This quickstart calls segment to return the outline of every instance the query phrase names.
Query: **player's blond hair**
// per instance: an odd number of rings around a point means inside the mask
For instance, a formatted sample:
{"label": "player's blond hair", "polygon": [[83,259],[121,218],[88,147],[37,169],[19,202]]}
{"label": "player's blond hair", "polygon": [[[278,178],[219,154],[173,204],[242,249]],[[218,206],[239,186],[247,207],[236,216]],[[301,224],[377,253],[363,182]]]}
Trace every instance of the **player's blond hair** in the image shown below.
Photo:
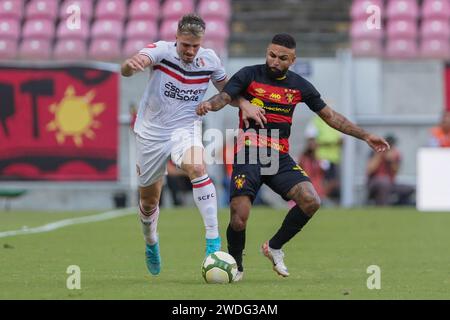
{"label": "player's blond hair", "polygon": [[195,14],[187,14],[182,17],[179,22],[178,25],[177,33],[180,34],[186,34],[193,35],[196,37],[201,37],[204,35],[206,27],[204,20],[199,16]]}

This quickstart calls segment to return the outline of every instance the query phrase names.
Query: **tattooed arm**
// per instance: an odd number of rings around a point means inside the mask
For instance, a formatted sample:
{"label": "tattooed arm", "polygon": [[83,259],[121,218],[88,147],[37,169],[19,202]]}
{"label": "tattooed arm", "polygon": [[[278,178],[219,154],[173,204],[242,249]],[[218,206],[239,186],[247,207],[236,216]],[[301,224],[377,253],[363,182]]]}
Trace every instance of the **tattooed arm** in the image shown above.
{"label": "tattooed arm", "polygon": [[222,92],[215,95],[208,100],[206,101],[201,102],[197,108],[197,114],[202,116],[207,114],[210,111],[217,111],[221,109],[232,101],[232,99],[227,93],[223,92]]}
{"label": "tattooed arm", "polygon": [[389,144],[381,137],[367,132],[349,120],[341,114],[337,112],[330,107],[326,106],[318,112],[318,115],[331,127],[345,134],[353,136],[366,142],[371,148],[377,152],[382,152],[390,148]]}
{"label": "tattooed arm", "polygon": [[265,110],[257,106],[253,105],[248,101],[241,97],[231,101],[231,97],[225,92],[221,92],[208,100],[200,103],[196,110],[196,113],[201,116],[205,115],[210,111],[218,111],[228,104],[233,105],[231,106],[239,107],[242,113],[242,120],[246,128],[250,126],[249,120],[253,120],[262,128],[264,128],[264,124],[267,123],[267,119],[265,117]]}

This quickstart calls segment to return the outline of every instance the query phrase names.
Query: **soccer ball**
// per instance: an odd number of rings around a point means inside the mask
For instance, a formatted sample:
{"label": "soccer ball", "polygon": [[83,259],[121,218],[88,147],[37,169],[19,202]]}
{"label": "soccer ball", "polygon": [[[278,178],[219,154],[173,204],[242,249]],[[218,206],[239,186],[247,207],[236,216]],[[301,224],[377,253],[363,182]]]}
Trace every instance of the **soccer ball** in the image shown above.
{"label": "soccer ball", "polygon": [[207,283],[217,283],[221,284],[226,283],[231,283],[234,279],[237,273],[237,265],[235,259],[229,254],[225,252],[221,251],[216,251],[205,258],[202,265],[202,275]]}

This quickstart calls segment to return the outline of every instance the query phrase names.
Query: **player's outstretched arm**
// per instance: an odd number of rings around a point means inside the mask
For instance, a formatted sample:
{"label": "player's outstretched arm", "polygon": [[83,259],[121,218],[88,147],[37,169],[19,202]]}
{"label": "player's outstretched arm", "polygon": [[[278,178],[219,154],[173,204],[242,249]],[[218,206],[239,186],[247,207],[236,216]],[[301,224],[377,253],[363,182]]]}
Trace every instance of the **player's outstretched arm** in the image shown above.
{"label": "player's outstretched arm", "polygon": [[[247,129],[249,126],[249,121],[251,118],[253,120],[264,129],[264,123],[267,123],[267,119],[264,117],[265,113],[264,109],[257,106],[253,105],[247,100],[241,96],[239,96],[226,104],[240,108],[242,115],[242,119]],[[224,107],[221,103],[228,101],[228,97],[231,99],[228,94],[224,93],[228,96],[222,96],[222,101],[218,101],[218,105],[214,107],[214,106],[207,103],[201,103],[197,109],[197,114],[202,116],[211,111],[217,111]],[[219,92],[223,92],[222,91],[228,81],[228,78],[220,82],[213,82],[214,85]],[[207,101],[210,102],[212,98]],[[212,97],[215,98],[216,96]]]}
{"label": "player's outstretched arm", "polygon": [[326,106],[317,113],[328,125],[337,130],[348,135],[352,136],[365,141],[371,148],[377,152],[383,152],[389,149],[390,147],[389,143],[383,138],[373,134],[367,132],[349,120],[345,117],[328,106]]}
{"label": "player's outstretched arm", "polygon": [[196,113],[201,116],[207,115],[206,114],[210,111],[217,111],[221,109],[232,101],[231,97],[226,93],[225,92],[221,92],[221,93],[215,95],[208,100],[200,103],[196,110]]}
{"label": "player's outstretched arm", "polygon": [[135,73],[139,71],[145,71],[145,67],[146,68],[151,65],[151,61],[150,58],[144,55],[140,54],[137,54],[132,57],[124,61],[124,62],[121,67],[121,72],[122,76],[129,77],[133,75]]}

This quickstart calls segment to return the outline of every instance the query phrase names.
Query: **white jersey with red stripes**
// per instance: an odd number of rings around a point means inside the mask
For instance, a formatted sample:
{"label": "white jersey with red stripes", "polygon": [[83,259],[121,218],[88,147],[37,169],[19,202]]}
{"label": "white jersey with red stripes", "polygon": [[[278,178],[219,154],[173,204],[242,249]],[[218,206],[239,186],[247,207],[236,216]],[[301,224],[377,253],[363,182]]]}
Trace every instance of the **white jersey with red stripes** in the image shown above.
{"label": "white jersey with red stripes", "polygon": [[141,100],[134,128],[135,132],[143,138],[160,140],[169,138],[173,130],[181,128],[193,128],[196,121],[201,121],[200,117],[196,115],[195,109],[202,100],[207,90],[210,81],[219,82],[226,79],[226,74],[220,60],[212,49],[200,48],[192,63],[184,63],[177,54],[175,42],[159,41],[144,48],[139,53],[150,58],[152,62],[152,69],[147,87]]}

